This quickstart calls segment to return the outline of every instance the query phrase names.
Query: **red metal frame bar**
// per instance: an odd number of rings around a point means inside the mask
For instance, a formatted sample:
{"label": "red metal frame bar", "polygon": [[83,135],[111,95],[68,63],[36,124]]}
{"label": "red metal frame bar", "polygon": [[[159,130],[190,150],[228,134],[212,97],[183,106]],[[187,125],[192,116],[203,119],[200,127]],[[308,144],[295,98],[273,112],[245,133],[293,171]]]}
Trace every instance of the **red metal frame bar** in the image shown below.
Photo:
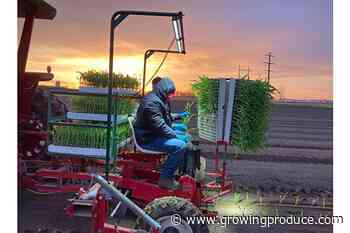
{"label": "red metal frame bar", "polygon": [[[92,220],[92,227],[93,233],[134,233],[137,231],[134,229],[132,229],[119,226],[106,223],[107,217],[108,206],[108,202],[103,195],[99,193],[94,201],[94,203],[92,211]],[[159,231],[152,229],[151,233],[159,233]]]}
{"label": "red metal frame bar", "polygon": [[220,144],[225,146],[225,153],[227,150],[227,142],[225,141],[218,140],[216,143],[216,148],[214,158],[214,167],[215,167],[214,171],[210,172],[207,173],[208,176],[212,177],[216,178],[214,179],[220,178],[220,183],[213,181],[206,184],[206,187],[210,189],[220,189],[220,193],[226,194],[228,190],[231,191],[232,189],[232,184],[231,182],[227,182],[226,177],[226,163],[225,159],[222,163],[222,168],[220,168],[219,148]]}
{"label": "red metal frame bar", "polygon": [[20,42],[18,50],[18,73],[22,75],[25,71],[26,66],[29,52],[31,37],[33,28],[34,20],[34,15],[28,15],[25,18],[25,20],[23,28]]}
{"label": "red metal frame bar", "polygon": [[[173,191],[159,188],[155,181],[159,179],[159,172],[156,168],[159,164],[159,159],[147,159],[153,156],[145,156],[141,154],[135,156],[137,161],[133,160],[131,154],[124,153],[119,156],[120,159],[116,163],[120,165],[121,171],[121,175],[111,175],[109,179],[121,188],[128,189],[132,191],[133,198],[140,200],[146,203],[163,196],[169,196],[173,195],[185,198],[190,200],[198,206],[202,205],[204,199],[209,200],[202,194],[203,188],[207,188],[216,189],[221,188],[222,193],[227,191],[231,187],[229,183],[224,185],[218,184],[214,181],[207,184],[202,184],[198,183],[192,178],[188,176],[181,177],[179,181],[183,186],[182,190]],[[40,168],[33,173],[20,177],[20,185],[26,188],[30,188],[39,192],[59,193],[66,192],[77,192],[82,186],[80,182],[74,184],[68,183],[64,183],[68,180],[85,181],[91,181],[92,178],[90,174],[82,171],[78,172],[65,170],[66,169]],[[54,167],[58,168],[71,165],[78,167],[85,161],[81,159],[63,159],[55,162],[47,162],[43,163],[39,160],[38,167],[42,167],[46,164],[49,167]],[[39,181],[43,179],[51,179],[58,183],[54,186],[48,186]],[[103,164],[92,162],[89,159],[86,164],[96,166],[102,170]],[[224,173],[220,174],[216,173],[209,173],[210,176],[220,177],[223,181],[225,177],[221,177]],[[32,161],[34,164],[36,161]]]}

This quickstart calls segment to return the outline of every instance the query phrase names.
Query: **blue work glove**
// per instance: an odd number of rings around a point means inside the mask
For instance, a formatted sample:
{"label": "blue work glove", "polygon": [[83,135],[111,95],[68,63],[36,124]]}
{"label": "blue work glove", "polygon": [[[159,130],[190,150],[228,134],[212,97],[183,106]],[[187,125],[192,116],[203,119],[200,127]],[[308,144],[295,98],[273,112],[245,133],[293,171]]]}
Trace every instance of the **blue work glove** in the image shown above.
{"label": "blue work glove", "polygon": [[179,131],[186,132],[188,128],[185,124],[179,123],[174,123],[173,122],[172,127],[175,131]]}
{"label": "blue work glove", "polygon": [[182,141],[186,143],[187,143],[191,140],[191,136],[187,134],[177,134],[177,138]]}
{"label": "blue work glove", "polygon": [[185,131],[175,130],[174,130],[176,134],[184,135],[187,133]]}
{"label": "blue work glove", "polygon": [[180,117],[183,117],[181,118],[185,117],[189,117],[190,115],[190,113],[186,111],[185,112],[179,113]]}

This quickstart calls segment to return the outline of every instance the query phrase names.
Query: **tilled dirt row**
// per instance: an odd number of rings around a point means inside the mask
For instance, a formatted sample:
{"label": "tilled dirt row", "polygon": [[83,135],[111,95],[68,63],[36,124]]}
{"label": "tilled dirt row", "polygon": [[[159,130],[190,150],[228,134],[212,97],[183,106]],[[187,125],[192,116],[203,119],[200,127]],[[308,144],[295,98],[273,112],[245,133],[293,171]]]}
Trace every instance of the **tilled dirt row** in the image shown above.
{"label": "tilled dirt row", "polygon": [[[280,156],[284,162],[286,157],[293,161],[298,161],[302,160],[315,162],[328,163],[332,163],[333,137],[333,108],[279,104],[275,104],[272,109],[270,116],[269,128],[267,134],[267,138],[266,149],[258,152],[241,153],[243,159],[252,159],[245,155],[251,155],[255,159],[258,155],[269,156],[268,160],[274,160],[279,161]],[[177,100],[172,103],[172,111],[177,112],[182,111],[186,101],[181,100]],[[203,146],[202,151],[207,154],[215,151],[215,146],[206,143],[202,143]],[[195,115],[190,122],[190,128],[197,128],[197,119]],[[233,147],[229,145],[228,150],[230,154],[235,154],[237,150]],[[193,105],[192,113],[196,114],[196,105]]]}
{"label": "tilled dirt row", "polygon": [[[333,191],[333,166],[329,164],[296,163],[282,162],[269,162],[261,161],[239,160],[233,160],[227,162],[227,177],[233,181],[237,191],[246,190],[254,191],[259,190],[263,192],[278,192],[303,193],[307,194],[318,193],[326,193],[331,194]],[[214,163],[210,159],[207,163],[207,169],[214,169]]]}

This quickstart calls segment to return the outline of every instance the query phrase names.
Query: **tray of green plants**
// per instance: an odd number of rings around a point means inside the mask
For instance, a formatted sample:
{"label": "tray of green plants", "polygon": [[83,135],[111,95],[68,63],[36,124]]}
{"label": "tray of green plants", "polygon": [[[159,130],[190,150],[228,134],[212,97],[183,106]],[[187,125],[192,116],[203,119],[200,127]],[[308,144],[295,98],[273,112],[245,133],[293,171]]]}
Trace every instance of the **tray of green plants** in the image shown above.
{"label": "tray of green plants", "polygon": [[[103,97],[89,96],[73,96],[72,99],[72,111],[77,112],[87,113],[106,114],[108,113],[108,105],[107,98]],[[115,112],[119,115],[127,115],[132,113],[135,111],[136,105],[135,101],[131,99],[129,99],[123,98],[125,99],[118,98],[120,99],[115,99],[114,98],[113,103],[112,107],[114,113]]]}
{"label": "tray of green plants", "polygon": [[198,109],[199,112],[203,112],[203,114],[207,114],[214,113],[217,111],[218,104],[219,84],[217,80],[213,79],[210,79],[206,76],[204,75],[199,77],[199,81],[196,82],[192,84],[192,89],[197,99],[197,103]]}
{"label": "tray of green plants", "polygon": [[197,117],[198,129],[199,137],[208,141],[212,142],[216,142],[216,114],[218,106],[219,83],[216,79],[210,79],[204,75],[199,77],[199,81],[192,84],[192,90],[193,90],[197,100],[197,110],[198,112]]}
{"label": "tray of green plants", "polygon": [[[236,81],[235,90],[235,94],[232,118],[232,124],[230,138],[231,144],[237,146],[240,151],[256,151],[264,148],[266,140],[266,133],[268,126],[268,116],[271,108],[272,100],[272,96],[275,89],[271,85],[264,81],[258,80],[252,80],[240,79]],[[198,125],[200,137],[213,139],[216,137],[208,134],[216,133],[215,116],[217,113],[219,90],[219,81],[216,79],[210,79],[205,76],[201,76],[198,81],[191,85],[197,99],[198,113]]]}
{"label": "tray of green plants", "polygon": [[[53,131],[53,140],[52,144],[62,146],[82,147],[93,148],[101,148],[106,149],[106,129],[98,128],[90,128],[75,126],[54,126]],[[116,143],[119,144],[131,136],[131,132],[128,124],[127,123],[118,125],[116,132],[117,132],[116,139]]]}
{"label": "tray of green plants", "polygon": [[[109,74],[105,71],[89,70],[90,71],[82,72],[78,72],[80,75],[79,79],[80,81],[80,86],[83,87],[87,87],[104,88],[108,87]],[[117,74],[113,73],[112,76],[112,87],[115,88],[121,88],[137,90],[139,87],[139,83],[137,79],[128,75],[124,75],[120,73]]]}
{"label": "tray of green plants", "polygon": [[231,142],[235,145],[242,151],[257,151],[264,148],[266,143],[266,134],[268,127],[268,121],[269,115],[272,105],[273,93],[277,90],[265,81],[259,80],[249,80],[241,79],[236,82],[235,100],[234,104],[231,134]]}

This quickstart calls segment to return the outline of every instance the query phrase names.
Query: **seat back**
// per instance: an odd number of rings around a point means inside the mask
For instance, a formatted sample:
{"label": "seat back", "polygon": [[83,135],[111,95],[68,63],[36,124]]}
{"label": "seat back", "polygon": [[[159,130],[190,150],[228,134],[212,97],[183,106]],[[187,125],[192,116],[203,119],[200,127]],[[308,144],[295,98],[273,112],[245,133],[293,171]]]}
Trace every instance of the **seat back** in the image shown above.
{"label": "seat back", "polygon": [[128,119],[130,127],[132,132],[132,136],[136,149],[143,153],[150,154],[165,154],[164,152],[154,151],[148,150],[141,147],[138,143],[135,135],[134,122],[134,118],[133,116],[129,116]]}

